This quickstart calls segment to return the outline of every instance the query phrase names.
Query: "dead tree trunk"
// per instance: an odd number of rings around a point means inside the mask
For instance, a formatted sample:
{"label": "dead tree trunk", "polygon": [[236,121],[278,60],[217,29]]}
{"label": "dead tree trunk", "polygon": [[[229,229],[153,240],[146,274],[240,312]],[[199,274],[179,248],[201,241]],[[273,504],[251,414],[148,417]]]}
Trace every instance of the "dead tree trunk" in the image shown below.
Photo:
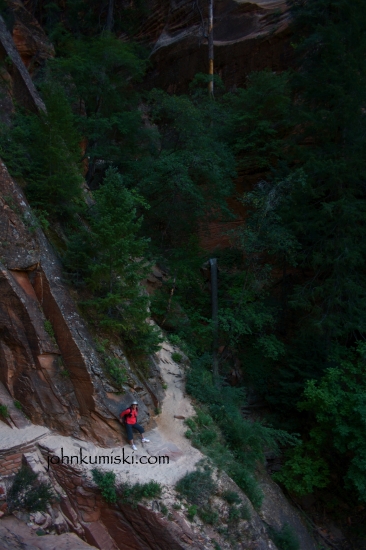
{"label": "dead tree trunk", "polygon": [[214,93],[214,83],[213,79],[214,71],[214,56],[213,33],[213,0],[209,0],[208,28],[208,49],[209,71],[209,76],[210,78],[208,87],[209,91],[209,95],[213,97]]}
{"label": "dead tree trunk", "polygon": [[217,259],[210,259],[211,283],[212,311],[213,338],[212,347],[213,378],[216,385],[220,384],[219,383],[218,356],[218,280]]}
{"label": "dead tree trunk", "polygon": [[105,30],[111,32],[113,27],[114,22],[113,18],[114,6],[114,0],[109,0],[108,10],[106,23]]}

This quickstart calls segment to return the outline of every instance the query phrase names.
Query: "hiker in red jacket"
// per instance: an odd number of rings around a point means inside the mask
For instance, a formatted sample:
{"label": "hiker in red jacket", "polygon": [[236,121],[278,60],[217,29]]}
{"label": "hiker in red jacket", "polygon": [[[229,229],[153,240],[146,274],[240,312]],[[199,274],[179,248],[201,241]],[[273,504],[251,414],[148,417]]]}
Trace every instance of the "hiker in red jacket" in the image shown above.
{"label": "hiker in red jacket", "polygon": [[137,423],[138,408],[138,404],[135,400],[130,406],[130,407],[125,410],[121,412],[119,421],[125,424],[127,433],[128,440],[134,451],[138,448],[134,445],[133,436],[133,429],[140,433],[142,443],[149,442],[149,440],[143,437],[144,429],[142,426]]}

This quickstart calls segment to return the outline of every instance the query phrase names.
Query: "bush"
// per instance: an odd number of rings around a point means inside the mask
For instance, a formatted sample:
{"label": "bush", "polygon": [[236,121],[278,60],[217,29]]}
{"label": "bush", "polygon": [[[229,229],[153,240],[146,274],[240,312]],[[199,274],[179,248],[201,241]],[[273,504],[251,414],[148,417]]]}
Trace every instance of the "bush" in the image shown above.
{"label": "bush", "polygon": [[50,321],[49,320],[45,320],[44,323],[44,328],[45,330],[52,339],[56,338],[55,337],[55,335],[53,327]]}
{"label": "bush", "polygon": [[54,498],[54,492],[49,484],[38,479],[39,476],[26,467],[22,467],[15,476],[11,487],[8,492],[7,499],[8,510],[10,513],[16,510],[24,510],[30,512],[45,511],[49,502]]}
{"label": "bush", "polygon": [[231,523],[237,523],[239,520],[241,516],[240,511],[240,509],[234,506],[231,506],[229,510],[228,518],[228,522]]}
{"label": "bush", "polygon": [[190,521],[192,521],[194,517],[197,513],[197,506],[195,505],[191,505],[190,507],[189,505],[187,512],[187,516]]}
{"label": "bush", "polygon": [[200,506],[206,505],[207,501],[216,490],[216,485],[212,478],[212,471],[207,467],[187,474],[177,482],[176,486],[176,490],[181,494],[186,497],[190,503]]}
{"label": "bush", "polygon": [[206,523],[212,525],[213,525],[217,522],[219,518],[218,513],[214,510],[206,506],[206,507],[198,509],[198,513],[199,517]]}
{"label": "bush", "polygon": [[7,418],[9,415],[8,409],[6,405],[4,405],[0,404],[0,416],[4,417],[2,418]]}
{"label": "bush", "polygon": [[101,491],[102,495],[106,501],[106,502],[111,503],[115,503],[117,499],[115,484],[116,475],[112,472],[103,472],[95,468],[96,469],[92,469],[92,474],[94,482],[98,485],[98,487]]}
{"label": "bush", "polygon": [[240,515],[241,519],[249,521],[251,518],[251,513],[247,505],[243,504],[239,507]]}
{"label": "bush", "polygon": [[280,531],[276,531],[270,527],[269,532],[271,538],[279,550],[300,550],[300,545],[296,534],[291,526],[287,524],[285,524]]}
{"label": "bush", "polygon": [[130,505],[134,508],[136,508],[138,503],[144,498],[149,499],[156,498],[161,495],[162,487],[159,483],[154,481],[149,482],[144,484],[139,483],[133,484],[127,482],[119,484],[118,491],[119,500],[120,504],[125,504]]}
{"label": "bush", "polygon": [[180,363],[182,361],[183,357],[182,355],[176,352],[173,352],[171,356],[172,360],[177,363]]}
{"label": "bush", "polygon": [[221,496],[224,499],[230,504],[238,504],[242,501],[241,500],[238,494],[234,491],[232,491],[228,490],[228,491],[223,492]]}

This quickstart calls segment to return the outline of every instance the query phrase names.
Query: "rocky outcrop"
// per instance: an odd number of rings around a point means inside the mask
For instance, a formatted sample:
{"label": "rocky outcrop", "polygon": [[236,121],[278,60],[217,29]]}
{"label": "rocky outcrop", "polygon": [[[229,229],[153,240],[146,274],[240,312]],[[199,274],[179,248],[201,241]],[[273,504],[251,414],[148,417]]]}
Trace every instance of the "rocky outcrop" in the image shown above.
{"label": "rocky outcrop", "polygon": [[13,400],[18,400],[33,423],[42,424],[63,434],[89,439],[111,446],[122,442],[120,425],[117,420],[120,409],[135,397],[141,395],[141,406],[142,420],[148,421],[148,412],[159,405],[159,384],[131,382],[137,390],[126,388],[126,395],[121,398],[107,381],[99,358],[87,329],[62,279],[62,273],[58,260],[33,215],[22,192],[9,175],[2,163],[0,169],[0,293],[2,298],[0,305],[0,380]]}
{"label": "rocky outcrop", "polygon": [[[250,72],[270,68],[275,71],[285,70],[291,64],[292,50],[290,45],[289,14],[286,0],[216,0],[214,4],[214,39],[215,73],[219,75],[228,89],[245,85],[246,77]],[[167,0],[163,2],[150,0],[150,15],[140,29],[137,38],[147,40],[152,46],[151,58],[154,65],[146,81],[149,86],[158,86],[173,92],[186,91],[194,75],[200,72],[208,73],[207,34],[207,2],[184,0]]]}
{"label": "rocky outcrop", "polygon": [[39,67],[44,65],[45,61],[55,55],[54,47],[37,21],[27,9],[20,0],[7,0],[7,4],[12,12],[14,22],[12,26],[12,37],[17,50],[24,64],[31,75]]}
{"label": "rocky outcrop", "polygon": [[13,39],[2,17],[0,15],[0,61],[4,65],[2,79],[6,84],[6,89],[10,94],[19,104],[28,109],[36,112],[41,111],[45,111],[45,106],[36,89],[26,68],[18,51],[15,46]]}

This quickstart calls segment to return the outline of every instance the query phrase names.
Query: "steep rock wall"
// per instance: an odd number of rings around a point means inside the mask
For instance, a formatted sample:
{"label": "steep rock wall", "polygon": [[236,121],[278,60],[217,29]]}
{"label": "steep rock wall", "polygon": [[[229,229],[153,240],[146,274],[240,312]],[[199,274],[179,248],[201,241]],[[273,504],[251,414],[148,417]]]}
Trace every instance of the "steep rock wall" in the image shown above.
{"label": "steep rock wall", "polygon": [[[64,434],[93,440],[106,445],[113,445],[122,441],[120,426],[117,420],[123,400],[107,382],[98,356],[94,348],[92,340],[62,279],[62,272],[57,258],[31,212],[23,193],[9,175],[2,162],[0,169],[0,380],[13,399],[19,400],[33,423],[43,424]],[[142,420],[148,421],[148,409],[159,405],[159,398],[150,385],[134,384],[144,396],[141,408]],[[124,401],[129,400],[136,394],[128,393],[124,396]],[[55,335],[50,335],[50,325]]]}
{"label": "steep rock wall", "polygon": [[[292,50],[290,43],[289,14],[286,0],[216,0],[214,6],[214,37],[215,73],[221,77],[229,90],[245,84],[246,77],[250,72],[270,68],[276,71],[284,70],[291,64]],[[207,2],[186,0],[150,0],[150,15],[140,29],[136,38],[150,42],[152,49],[151,58],[154,68],[149,72],[146,82],[149,87],[159,86],[172,92],[179,92],[187,89],[194,75],[199,72],[208,73],[207,34]]]}

